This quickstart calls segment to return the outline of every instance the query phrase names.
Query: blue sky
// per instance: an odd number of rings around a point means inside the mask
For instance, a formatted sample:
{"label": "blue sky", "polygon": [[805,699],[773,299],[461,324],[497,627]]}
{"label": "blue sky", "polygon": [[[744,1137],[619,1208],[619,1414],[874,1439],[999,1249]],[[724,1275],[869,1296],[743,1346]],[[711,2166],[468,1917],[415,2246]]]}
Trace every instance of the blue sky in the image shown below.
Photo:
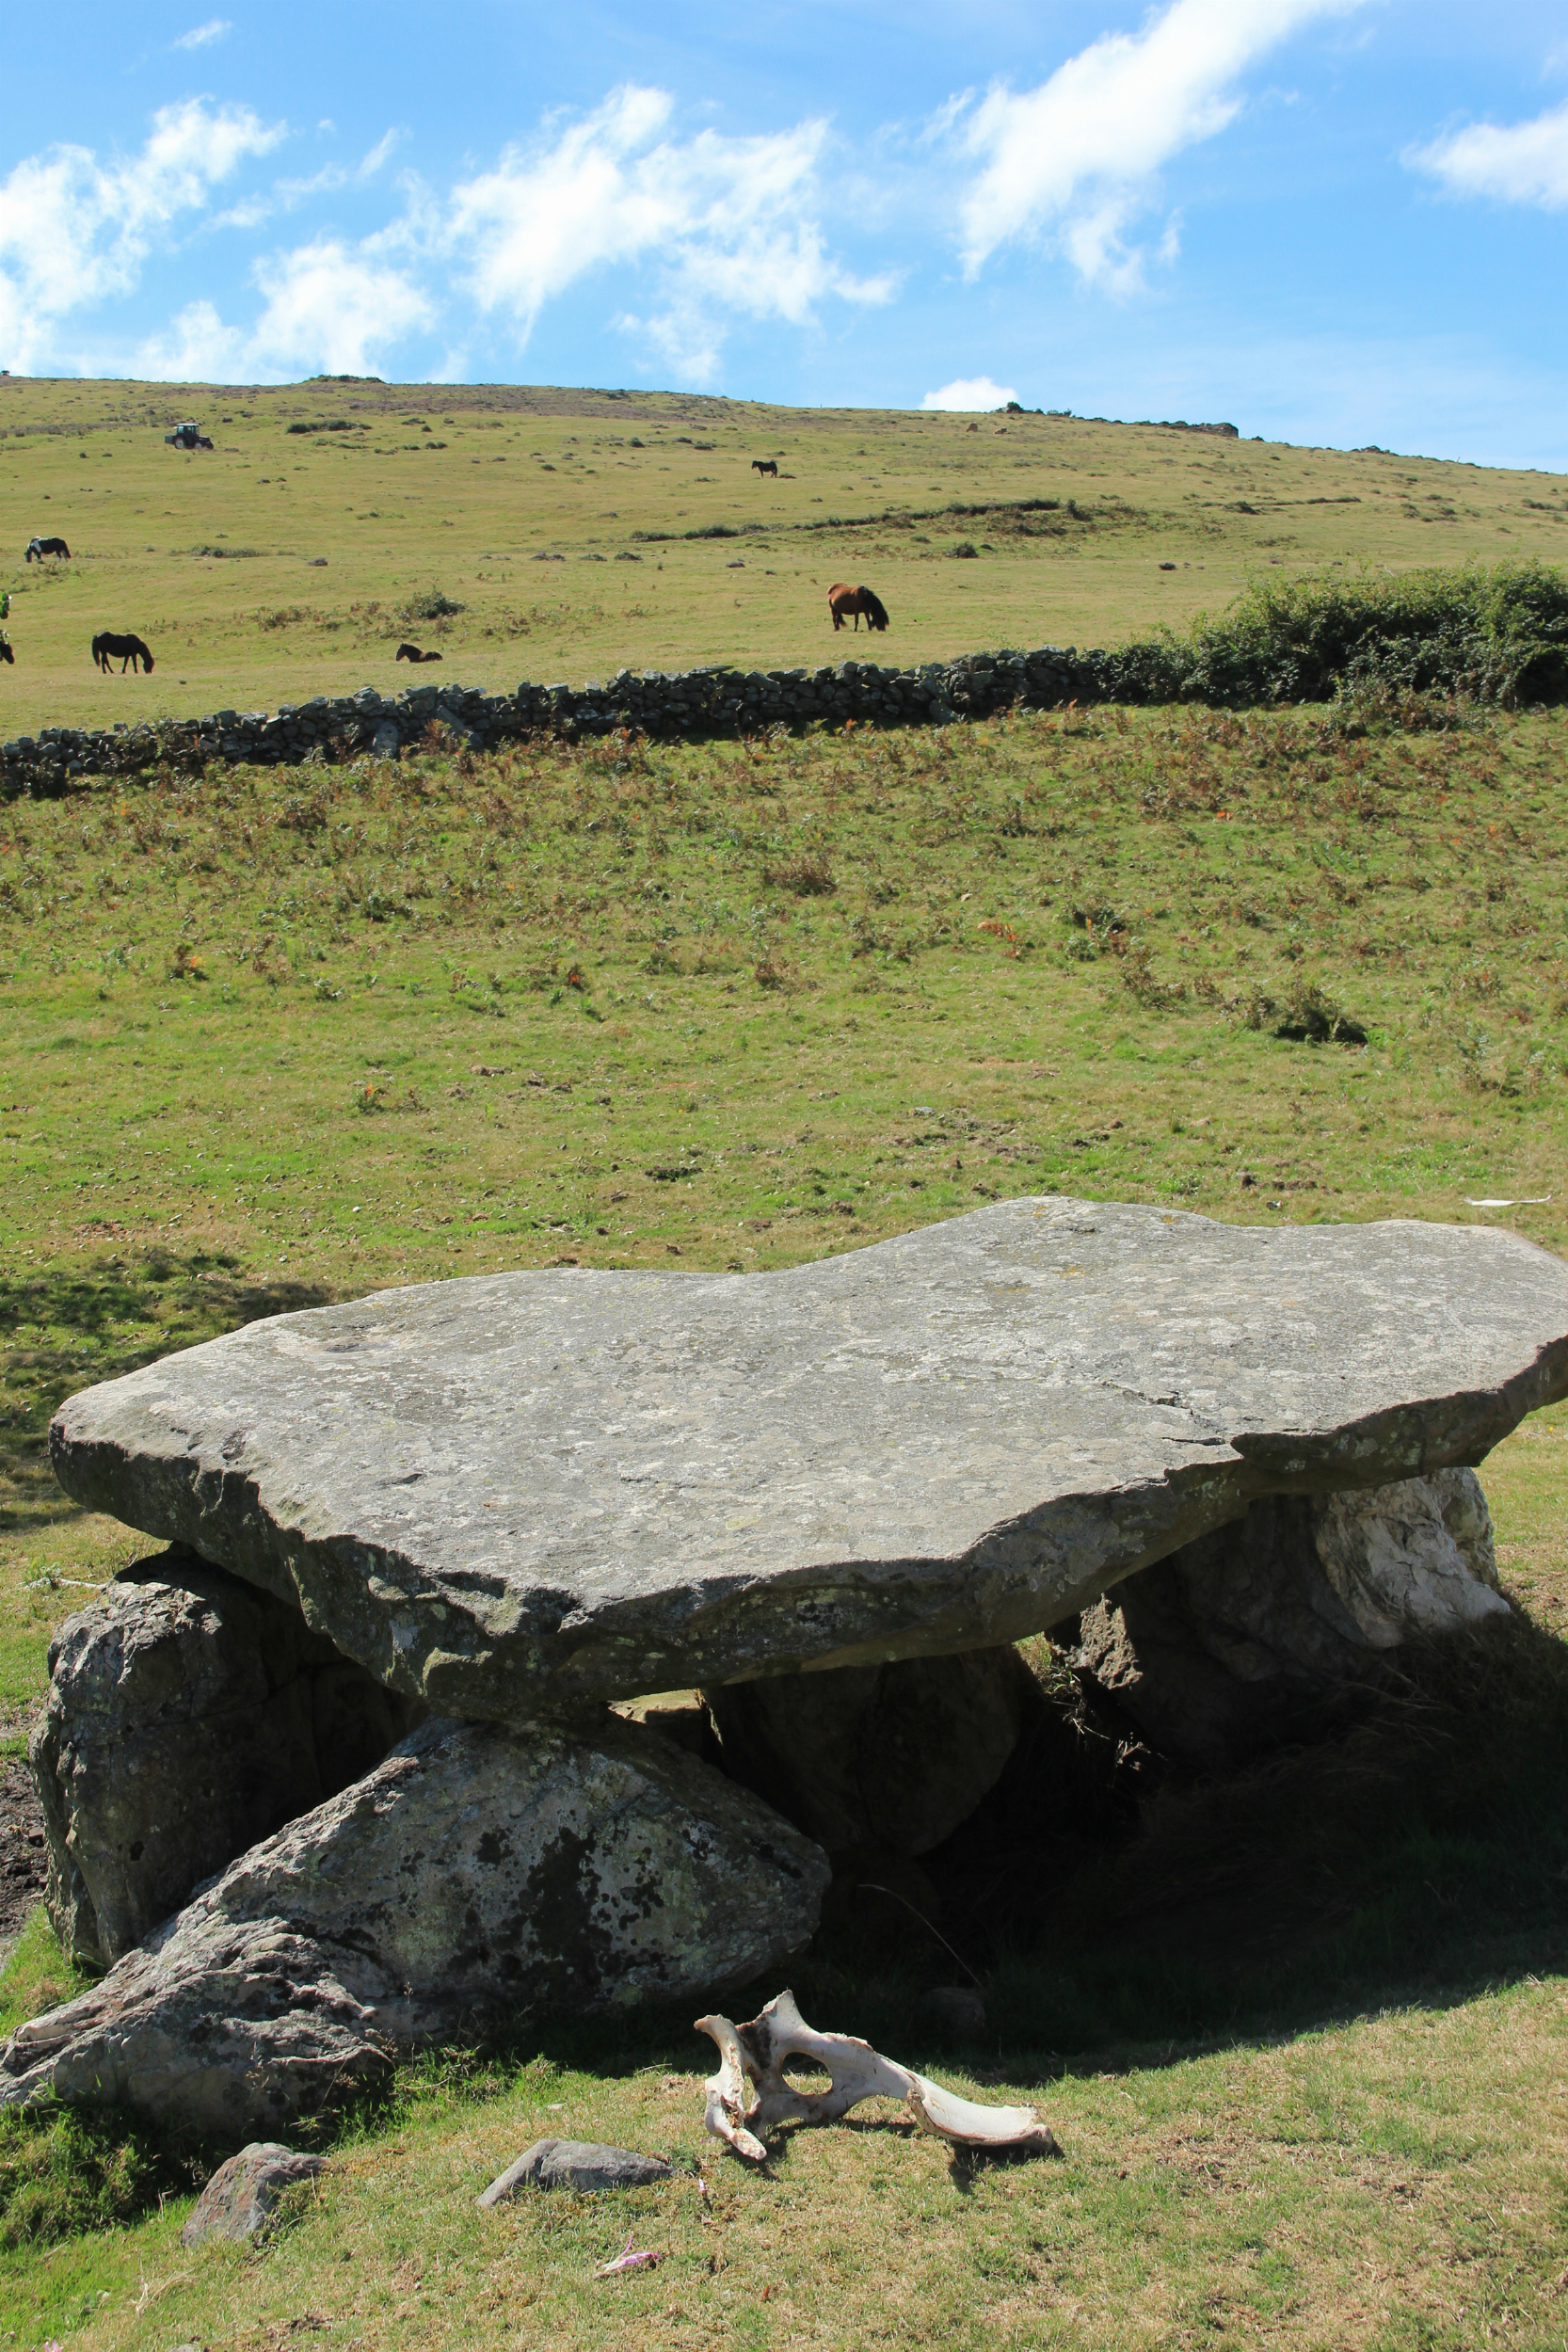
{"label": "blue sky", "polygon": [[8,18],[0,109],[0,363],[19,372],[285,381],[319,371],[709,390],[797,404],[919,406],[1004,397],[1091,414],[1233,420],[1246,434],[1568,469],[1564,264],[1568,210],[1568,10],[1523,0],[1487,11],[1451,0],[1168,0],[1150,8],[993,0],[749,0],[631,8],[623,2],[328,5],[220,0],[215,14],[153,5],[21,9]]}

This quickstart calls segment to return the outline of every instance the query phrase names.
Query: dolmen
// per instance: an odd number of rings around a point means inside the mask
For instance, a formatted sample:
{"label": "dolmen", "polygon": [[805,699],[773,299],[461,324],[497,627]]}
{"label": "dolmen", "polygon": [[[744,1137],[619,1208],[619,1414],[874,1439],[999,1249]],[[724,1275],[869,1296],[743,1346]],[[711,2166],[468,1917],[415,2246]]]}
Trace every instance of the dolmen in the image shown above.
{"label": "dolmen", "polygon": [[[239,2143],[264,2138],[435,2039],[483,2034],[544,2010],[589,2015],[746,1984],[809,1941],[837,1851],[871,1841],[914,1856],[959,1829],[1004,1769],[1031,1702],[1018,1640],[1053,1631],[1081,1672],[1161,1746],[1201,1767],[1234,1759],[1412,1640],[1455,1633],[1503,1611],[1476,1464],[1528,1413],[1568,1393],[1568,1265],[1506,1231],[1411,1223],[1240,1229],[1178,1211],[1046,1197],[1010,1201],[835,1258],[765,1274],[552,1270],[442,1281],[261,1321],[72,1398],[50,1432],[65,1492],[167,1546],[119,1576],[55,1637],[48,1706],[31,1747],[48,1821],[51,1917],[72,1956],[103,1973],[85,1993],[19,2029],[0,2057],[0,2104],[120,2105]],[[630,1704],[696,1689],[700,1707]]]}

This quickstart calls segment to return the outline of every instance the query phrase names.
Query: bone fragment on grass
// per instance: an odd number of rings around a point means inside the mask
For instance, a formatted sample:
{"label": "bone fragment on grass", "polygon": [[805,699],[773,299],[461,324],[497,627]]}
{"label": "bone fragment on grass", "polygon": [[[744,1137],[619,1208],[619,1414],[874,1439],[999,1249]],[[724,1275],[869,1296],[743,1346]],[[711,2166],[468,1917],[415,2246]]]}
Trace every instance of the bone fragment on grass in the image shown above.
{"label": "bone fragment on grass", "polygon": [[601,2278],[616,2275],[637,2268],[656,2266],[663,2258],[662,2252],[648,2249],[634,2250],[634,2232],[629,2234],[621,2254],[598,2266],[594,2275]]}
{"label": "bone fragment on grass", "polygon": [[720,2070],[705,2082],[705,2129],[710,2136],[723,2139],[739,2153],[755,2162],[764,2161],[768,2151],[745,2126],[751,2102],[736,2027],[728,2019],[711,2014],[696,2021],[695,2029],[709,2034],[719,2049]]}
{"label": "bone fragment on grass", "polygon": [[[710,2035],[719,2050],[720,2067],[705,2084],[705,2130],[751,2162],[764,2161],[768,2152],[762,2136],[785,2120],[811,2124],[835,2121],[866,2098],[882,2096],[904,2102],[920,2129],[962,2148],[1032,2151],[1051,2156],[1062,2153],[1054,2136],[1032,2105],[995,2108],[966,2100],[880,2055],[856,2037],[815,2031],[803,2021],[792,1992],[786,1989],[748,2023],[738,2026],[723,2016],[710,2015],[696,2020],[696,2029]],[[811,2060],[830,2075],[830,2088],[816,2093],[798,2090],[785,2079],[785,2066],[795,2057]]]}

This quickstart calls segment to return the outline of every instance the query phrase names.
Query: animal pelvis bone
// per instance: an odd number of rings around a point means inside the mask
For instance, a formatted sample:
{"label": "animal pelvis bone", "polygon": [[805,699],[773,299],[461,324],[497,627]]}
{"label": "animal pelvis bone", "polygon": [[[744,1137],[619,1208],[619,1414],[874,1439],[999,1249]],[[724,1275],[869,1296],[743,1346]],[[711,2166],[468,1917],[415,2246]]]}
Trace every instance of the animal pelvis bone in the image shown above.
{"label": "animal pelvis bone", "polygon": [[[719,2071],[706,2082],[705,2129],[751,2161],[761,2162],[768,2152],[761,2136],[780,2122],[824,2123],[838,2120],[865,2099],[879,2096],[905,2102],[921,2129],[964,2148],[1023,2151],[1059,2156],[1060,2147],[1032,2106],[990,2107],[965,2100],[880,2055],[856,2037],[814,2031],[802,2019],[792,1991],[786,1990],[765,2006],[755,2019],[739,2026],[716,2014],[698,2018],[695,2026],[713,2039],[720,2055]],[[808,2059],[828,2072],[832,2087],[818,2093],[799,2090],[785,2079],[785,2068],[792,2058]]]}

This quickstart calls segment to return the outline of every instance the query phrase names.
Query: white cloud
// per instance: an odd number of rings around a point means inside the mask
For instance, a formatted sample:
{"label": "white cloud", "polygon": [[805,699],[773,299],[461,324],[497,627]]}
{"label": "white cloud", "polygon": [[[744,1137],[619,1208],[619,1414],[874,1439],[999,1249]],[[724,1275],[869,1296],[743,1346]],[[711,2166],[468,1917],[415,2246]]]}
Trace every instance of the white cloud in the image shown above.
{"label": "white cloud", "polygon": [[[547,120],[531,146],[508,148],[493,167],[441,191],[407,177],[384,228],[356,243],[327,224],[311,239],[254,264],[261,314],[236,324],[229,296],[187,298],[168,326],[144,342],[136,363],[158,377],[273,376],[294,366],[356,374],[406,335],[439,324],[456,348],[479,313],[525,341],[542,308],[595,274],[620,273],[618,326],[647,345],[680,382],[715,381],[726,335],[739,320],[776,320],[809,330],[823,303],[880,304],[895,291],[891,277],[852,275],[836,256],[824,230],[831,133],[818,119],[754,137],[676,130],[672,97],[659,89],[620,88],[587,116]],[[72,312],[133,292],[151,253],[175,249],[175,223],[253,234],[275,216],[371,185],[385,172],[398,140],[391,130],[356,163],[328,161],[315,171],[241,186],[220,211],[211,198],[244,158],[264,155],[286,136],[248,110],[194,100],[158,114],[144,150],[128,161],[104,161],[86,148],[60,148],[19,165],[0,185],[0,363],[23,370],[45,353],[58,358],[60,321]],[[832,157],[834,206],[844,203],[844,159]]]}
{"label": "white cloud", "polygon": [[325,237],[259,263],[253,274],[265,301],[260,316],[249,330],[227,326],[212,304],[201,300],[184,309],[168,333],[144,343],[136,358],[137,372],[161,381],[282,381],[309,373],[368,375],[383,350],[434,321],[436,310],[424,293],[381,257],[375,238],[356,247]]}
{"label": "white cloud", "polygon": [[382,137],[362,158],[355,173],[356,179],[361,182],[368,181],[388,162],[399,143],[400,134],[394,129],[389,128]]}
{"label": "white cloud", "polygon": [[279,179],[269,190],[249,195],[214,218],[212,226],[246,230],[257,227],[279,213],[294,210],[312,198],[367,184],[390,158],[399,142],[399,133],[390,129],[355,167],[332,163],[305,177]]}
{"label": "white cloud", "polygon": [[495,168],[455,189],[447,217],[446,239],[465,260],[470,286],[483,312],[509,313],[524,341],[545,303],[594,270],[638,262],[654,274],[657,305],[648,317],[623,317],[619,324],[650,339],[688,380],[712,380],[728,320],[739,313],[808,325],[824,297],[878,303],[890,295],[891,280],[854,279],[829,255],[819,222],[819,168],[828,135],[826,122],[811,120],[781,133],[735,138],[706,130],[686,139],[667,136],[674,102],[663,90],[627,86],[616,90],[591,115],[548,135],[529,150],[509,149]]}
{"label": "white cloud", "polygon": [[1003,243],[1029,235],[1049,237],[1086,280],[1126,288],[1140,281],[1143,254],[1127,241],[1132,223],[1151,203],[1154,176],[1185,149],[1222,131],[1241,108],[1238,79],[1250,64],[1306,24],[1365,5],[1363,0],[1175,0],[1136,34],[1108,33],[1062,65],[1041,87],[1021,93],[998,86],[954,121],[954,136],[982,167],[962,202],[962,246],[971,272]]}
{"label": "white cloud", "polygon": [[222,40],[233,27],[229,21],[214,18],[176,38],[171,46],[179,51],[197,51]]}
{"label": "white cloud", "polygon": [[166,334],[149,339],[136,355],[136,374],[144,379],[171,382],[216,382],[244,380],[251,375],[245,363],[245,337],[240,331],[226,327],[212,303],[202,300],[185,306]]}
{"label": "white cloud", "polygon": [[1015,388],[998,384],[986,375],[974,377],[956,379],[924,395],[921,406],[925,411],[966,412],[990,412],[1000,408],[1019,397]]}
{"label": "white cloud", "polygon": [[1508,127],[1485,123],[1472,125],[1407,153],[1406,164],[1440,178],[1454,194],[1487,197],[1554,210],[1568,207],[1568,103],[1524,122]]}
{"label": "white cloud", "polygon": [[284,136],[281,125],[268,128],[248,107],[216,107],[197,99],[159,110],[144,148],[130,159],[104,164],[87,148],[65,145],[18,164],[0,184],[0,363],[22,370],[49,346],[60,318],[88,303],[131,291],[154,243],[182,214],[201,212],[214,186],[231,175],[245,158],[267,152]]}
{"label": "white cloud", "polygon": [[268,368],[293,366],[315,372],[361,374],[369,371],[372,355],[434,320],[432,302],[408,277],[376,257],[374,241],[355,248],[327,238],[260,265],[256,276],[268,303],[250,338],[251,349]]}

